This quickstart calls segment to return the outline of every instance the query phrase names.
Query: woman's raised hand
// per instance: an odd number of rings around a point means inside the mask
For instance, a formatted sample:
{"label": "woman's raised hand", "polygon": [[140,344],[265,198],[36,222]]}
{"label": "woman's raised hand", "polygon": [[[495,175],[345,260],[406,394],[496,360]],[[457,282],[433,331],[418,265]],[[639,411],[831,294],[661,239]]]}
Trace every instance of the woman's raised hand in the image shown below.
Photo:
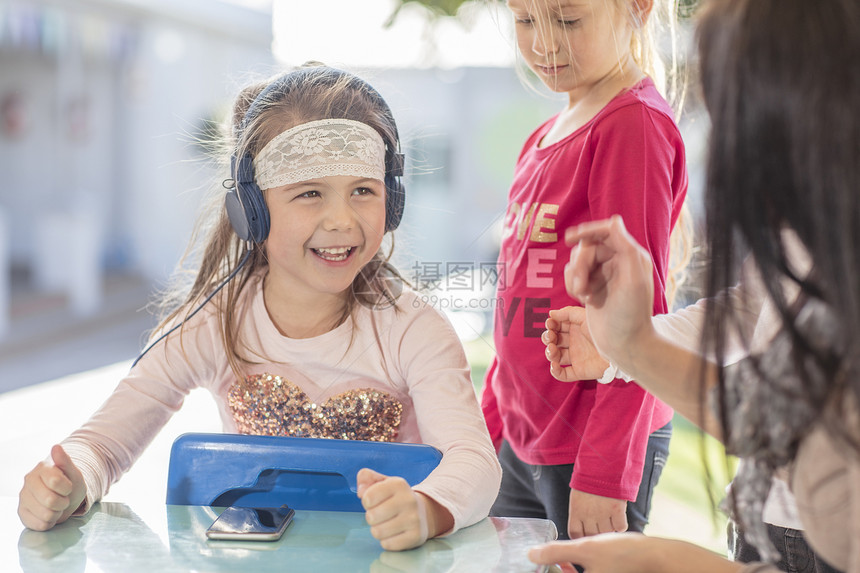
{"label": "woman's raised hand", "polygon": [[653,270],[650,256],[627,231],[620,216],[614,216],[609,219],[585,223],[567,230],[565,237],[567,244],[572,246],[569,263],[565,267],[564,277],[568,293],[582,302],[586,310],[586,320],[589,333],[600,354],[623,367],[627,353],[634,347],[635,339],[644,333],[653,331],[651,320],[654,299]]}

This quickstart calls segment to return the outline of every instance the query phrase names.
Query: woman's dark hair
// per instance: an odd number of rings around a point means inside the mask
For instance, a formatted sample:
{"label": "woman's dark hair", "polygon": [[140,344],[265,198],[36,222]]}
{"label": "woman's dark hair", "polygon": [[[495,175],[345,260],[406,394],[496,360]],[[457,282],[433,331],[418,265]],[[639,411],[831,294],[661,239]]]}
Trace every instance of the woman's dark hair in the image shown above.
{"label": "woman's dark hair", "polygon": [[[857,373],[860,348],[860,64],[860,4],[855,0],[714,0],[700,13],[699,44],[703,95],[712,123],[706,185],[707,241],[711,262],[705,288],[710,299],[737,282],[741,258],[752,254],[767,290],[792,340],[792,353],[806,391],[800,395],[834,434],[856,437],[859,430],[848,428],[845,416],[820,416],[826,407],[843,404],[851,396],[860,405],[860,379],[845,373]],[[803,301],[820,301],[832,311],[847,349],[835,358],[797,329],[796,318]],[[723,359],[725,334],[737,328],[737,318],[711,305],[707,317],[704,344],[719,360]],[[811,260],[811,272],[799,271],[797,261],[786,253],[785,231],[794,232]],[[811,383],[810,368],[827,374],[823,392]],[[796,303],[787,288],[801,291]],[[762,371],[762,383],[777,387]],[[723,427],[727,430],[726,407],[722,406]]]}

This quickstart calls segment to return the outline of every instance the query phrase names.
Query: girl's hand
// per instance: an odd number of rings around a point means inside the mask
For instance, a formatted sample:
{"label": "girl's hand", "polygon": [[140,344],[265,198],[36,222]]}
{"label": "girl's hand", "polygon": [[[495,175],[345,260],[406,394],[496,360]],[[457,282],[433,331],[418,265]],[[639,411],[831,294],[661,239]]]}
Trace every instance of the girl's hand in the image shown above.
{"label": "girl's hand", "polygon": [[698,573],[737,573],[743,567],[743,563],[733,563],[710,551],[687,542],[646,536],[638,533],[610,533],[572,541],[560,541],[532,548],[529,552],[529,559],[538,564],[558,564],[563,572],[574,572],[573,564],[581,565],[588,573],[685,573],[691,570],[691,563]]}
{"label": "girl's hand", "polygon": [[573,539],[611,532],[623,532],[627,530],[628,526],[626,515],[627,501],[592,494],[571,489],[569,503],[568,536]]}
{"label": "girl's hand", "polygon": [[569,294],[585,304],[588,330],[598,351],[623,368],[627,365],[624,359],[635,344],[637,338],[653,330],[651,319],[654,297],[653,274],[650,256],[627,231],[620,216],[615,215],[611,219],[586,223],[566,230],[566,244],[575,245],[571,252],[570,261],[565,267],[565,284]]}
{"label": "girl's hand", "polygon": [[51,460],[42,461],[30,472],[25,476],[24,485],[19,495],[18,515],[24,525],[33,530],[44,531],[65,520],[78,509],[85,497],[86,489],[83,476],[60,445],[54,445],[51,451]]}
{"label": "girl's hand", "polygon": [[546,346],[546,356],[550,363],[550,372],[558,381],[569,382],[597,379],[601,378],[609,364],[599,353],[592,342],[586,321],[586,312],[583,307],[570,306],[549,311],[549,317],[545,323],[546,329],[541,338]]}
{"label": "girl's hand", "polygon": [[384,475],[364,467],[357,474],[358,495],[366,512],[366,521],[371,527],[371,534],[379,540],[383,549],[395,551],[410,549],[421,545],[428,539],[453,528],[453,516],[436,502],[420,493],[414,491],[403,478]]}

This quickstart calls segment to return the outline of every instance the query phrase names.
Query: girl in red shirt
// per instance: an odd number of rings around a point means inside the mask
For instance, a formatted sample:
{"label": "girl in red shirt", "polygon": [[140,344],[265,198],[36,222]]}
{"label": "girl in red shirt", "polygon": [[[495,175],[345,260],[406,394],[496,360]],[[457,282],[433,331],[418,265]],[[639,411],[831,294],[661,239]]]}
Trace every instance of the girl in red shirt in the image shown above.
{"label": "girl in red shirt", "polygon": [[527,140],[518,160],[509,196],[498,267],[505,280],[499,284],[494,336],[497,354],[487,373],[481,405],[503,467],[502,486],[491,515],[549,518],[555,522],[561,538],[575,538],[607,531],[642,530],[647,522],[651,494],[667,457],[673,410],[636,385],[621,381],[558,383],[548,370],[541,336],[549,309],[575,304],[563,285],[563,269],[566,258],[563,229],[587,221],[621,214],[635,238],[647,248],[653,260],[656,289],[652,312],[666,313],[670,235],[682,209],[687,189],[684,145],[669,106],[646,71],[650,68],[645,36],[655,20],[650,0],[507,0],[514,22],[520,57],[550,90],[569,96],[565,108],[536,129]]}

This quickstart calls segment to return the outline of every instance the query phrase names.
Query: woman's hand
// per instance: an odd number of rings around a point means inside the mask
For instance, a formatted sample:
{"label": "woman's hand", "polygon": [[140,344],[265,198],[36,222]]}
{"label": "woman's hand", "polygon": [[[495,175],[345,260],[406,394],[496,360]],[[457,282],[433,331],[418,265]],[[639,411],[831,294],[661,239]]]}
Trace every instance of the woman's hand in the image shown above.
{"label": "woman's hand", "polygon": [[591,339],[586,320],[586,312],[583,307],[570,306],[549,311],[549,317],[545,323],[546,329],[541,338],[546,346],[546,356],[550,363],[550,372],[558,381],[569,382],[597,379],[601,378],[609,364],[598,352]]}
{"label": "woman's hand", "polygon": [[50,529],[55,525],[63,522],[78,509],[85,497],[86,489],[83,476],[68,455],[60,445],[54,445],[51,451],[51,459],[40,462],[36,467],[25,476],[24,485],[19,495],[18,515],[24,525],[32,530],[43,531]]}
{"label": "woman's hand", "polygon": [[627,356],[635,347],[636,340],[644,334],[653,334],[651,319],[654,296],[653,274],[650,256],[627,231],[620,216],[615,215],[611,219],[587,223],[568,229],[565,236],[567,244],[574,246],[564,273],[567,292],[585,304],[587,328],[599,353],[626,370]]}
{"label": "woman's hand", "polygon": [[384,475],[364,467],[357,474],[358,495],[366,512],[366,521],[371,527],[371,534],[378,540],[384,549],[395,551],[410,549],[421,545],[429,538],[434,537],[453,528],[454,520],[450,512],[430,498],[413,490],[403,478]]}
{"label": "woman's hand", "polygon": [[560,541],[532,548],[529,552],[529,559],[538,564],[559,565],[562,571],[574,573],[573,563],[583,567],[587,573],[688,573],[694,570],[698,573],[737,573],[744,564],[733,563],[710,551],[687,542],[646,536],[636,533],[609,533],[572,541]]}

